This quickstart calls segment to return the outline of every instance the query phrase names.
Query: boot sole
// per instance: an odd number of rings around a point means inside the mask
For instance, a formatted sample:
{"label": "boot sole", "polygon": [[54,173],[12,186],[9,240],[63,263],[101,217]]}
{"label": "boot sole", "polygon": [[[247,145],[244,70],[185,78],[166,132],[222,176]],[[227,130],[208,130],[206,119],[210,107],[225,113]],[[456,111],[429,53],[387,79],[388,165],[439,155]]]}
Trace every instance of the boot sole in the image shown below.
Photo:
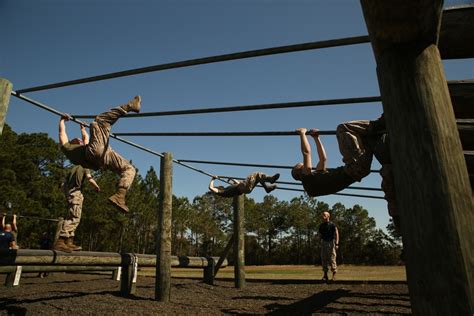
{"label": "boot sole", "polygon": [[110,202],[120,210],[124,213],[127,214],[129,213],[129,209],[127,208],[125,208],[116,201],[111,197],[108,198],[109,202]]}

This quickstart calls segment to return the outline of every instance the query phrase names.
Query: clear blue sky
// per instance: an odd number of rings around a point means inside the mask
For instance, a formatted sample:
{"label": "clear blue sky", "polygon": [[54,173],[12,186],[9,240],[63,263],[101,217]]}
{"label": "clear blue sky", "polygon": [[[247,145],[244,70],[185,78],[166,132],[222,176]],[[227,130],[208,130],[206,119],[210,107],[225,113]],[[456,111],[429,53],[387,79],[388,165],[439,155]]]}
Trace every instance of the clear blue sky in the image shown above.
{"label": "clear blue sky", "polygon": [[[0,28],[2,32],[2,49],[0,53],[0,76],[11,81],[15,90],[40,85],[158,64],[269,47],[363,35],[368,34],[359,1],[328,0],[322,1],[297,0],[165,1],[86,0],[73,2],[56,0],[31,1],[21,0],[5,0],[0,2]],[[30,98],[40,101],[60,111],[75,114],[96,114],[127,101],[138,93],[142,96],[142,110],[146,112],[211,107],[369,96],[379,95],[373,54],[369,44],[357,45],[225,62],[164,71],[26,94]],[[382,111],[381,103],[306,108],[161,117],[120,120],[113,128],[114,132],[290,131],[300,127],[334,130],[341,121],[378,118]],[[132,141],[159,152],[173,152],[174,158],[268,164],[292,165],[301,160],[298,136],[264,137],[160,138],[128,137]],[[44,132],[57,139],[57,116],[12,97],[6,122],[17,132]],[[173,190],[177,196],[186,196],[191,200],[207,191],[209,177],[174,164]],[[384,228],[388,222],[386,201],[329,195],[319,199],[330,204],[341,202],[348,207],[359,204],[365,207],[376,220],[379,227]],[[114,140],[111,145],[126,158],[132,159],[142,175],[152,166],[159,170],[159,158]],[[444,61],[447,80],[474,78],[472,60]],[[200,165],[194,165],[210,173],[244,177],[257,168]],[[342,164],[335,137],[326,135],[323,139],[329,158],[329,166],[333,168]],[[357,185],[380,187],[380,177],[373,173]],[[301,194],[287,191],[274,191],[279,200],[289,200]],[[288,170],[262,169],[265,173],[282,172],[282,181],[293,181]],[[264,189],[257,188],[248,196],[258,201],[263,199]],[[68,132],[71,138],[80,133],[77,124],[68,123]],[[445,6],[470,2],[466,1],[446,1]],[[346,193],[368,194],[347,189]],[[372,168],[379,168],[375,161]]]}

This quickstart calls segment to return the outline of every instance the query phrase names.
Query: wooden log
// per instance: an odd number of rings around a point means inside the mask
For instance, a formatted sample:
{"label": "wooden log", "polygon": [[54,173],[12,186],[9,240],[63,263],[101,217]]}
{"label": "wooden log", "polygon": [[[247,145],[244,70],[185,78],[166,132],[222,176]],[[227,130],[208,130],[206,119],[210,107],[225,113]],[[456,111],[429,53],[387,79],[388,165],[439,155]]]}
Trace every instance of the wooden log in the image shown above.
{"label": "wooden log", "polygon": [[447,8],[443,12],[439,37],[439,49],[443,59],[464,58],[474,58],[474,4],[464,5],[451,8]]}
{"label": "wooden log", "polygon": [[388,130],[391,135],[391,150],[405,253],[407,276],[413,314],[424,315],[470,315],[474,309],[474,212],[472,195],[465,162],[439,52],[436,45],[443,1],[439,0],[396,0],[392,1],[362,0],[362,5],[377,63],[377,71]]}
{"label": "wooden log", "polygon": [[170,302],[171,282],[171,238],[172,198],[172,167],[173,161],[171,153],[165,153],[161,160],[160,175],[160,204],[158,218],[158,228],[159,232],[157,240],[157,256],[155,294],[155,300],[163,302]]}
{"label": "wooden log", "polygon": [[[50,272],[75,272],[92,271],[90,272],[99,271],[116,271],[118,267],[106,266],[30,266],[22,266],[22,273],[27,273]],[[0,266],[0,274],[4,274],[14,272],[17,266]]]}
{"label": "wooden log", "polygon": [[244,216],[244,202],[245,196],[244,194],[234,197],[233,204],[233,216],[234,220],[233,223],[234,249],[234,283],[236,288],[241,288],[245,287],[245,266],[244,249],[245,245]]}
{"label": "wooden log", "polygon": [[449,81],[448,84],[449,91],[454,111],[456,118],[461,119],[470,119],[474,118],[474,80],[469,80]]}
{"label": "wooden log", "polygon": [[8,109],[11,92],[13,87],[11,83],[7,80],[3,78],[0,78],[0,135],[2,135],[4,124],[5,122]]}
{"label": "wooden log", "polygon": [[224,262],[226,262],[226,259],[231,248],[232,248],[234,241],[234,234],[232,234],[222,254],[217,262],[215,266],[214,276],[217,275],[217,274],[219,270],[223,265]]}

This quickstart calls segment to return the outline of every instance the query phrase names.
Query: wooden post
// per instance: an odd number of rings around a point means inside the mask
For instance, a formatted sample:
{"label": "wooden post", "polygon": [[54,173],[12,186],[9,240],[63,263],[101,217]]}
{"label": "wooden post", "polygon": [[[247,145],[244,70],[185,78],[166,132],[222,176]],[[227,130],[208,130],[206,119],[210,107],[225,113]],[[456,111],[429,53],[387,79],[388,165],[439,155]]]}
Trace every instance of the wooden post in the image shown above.
{"label": "wooden post", "polygon": [[161,158],[160,177],[160,202],[158,218],[158,228],[159,232],[157,238],[157,249],[156,272],[155,295],[155,300],[163,302],[170,302],[171,272],[171,229],[172,207],[172,165],[173,161],[171,153],[164,153],[164,157]]}
{"label": "wooden post", "polygon": [[385,115],[391,140],[391,149],[405,255],[408,282],[413,314],[424,315],[472,315],[474,308],[474,212],[472,194],[447,85],[444,75],[437,43],[443,0],[394,0],[390,1],[370,0],[361,0],[365,18],[377,63],[377,71]]}
{"label": "wooden post", "polygon": [[233,216],[234,220],[233,225],[234,246],[233,250],[234,254],[234,283],[236,288],[243,288],[245,285],[245,273],[244,269],[245,265],[244,250],[244,238],[245,234],[244,229],[244,200],[245,196],[244,194],[234,197],[233,204]]}
{"label": "wooden post", "polygon": [[1,78],[0,79],[0,136],[2,133],[8,109],[10,97],[12,89],[12,85],[8,80]]}
{"label": "wooden post", "polygon": [[22,266],[15,266],[15,270],[7,274],[7,276],[5,279],[5,286],[8,287],[14,287],[19,286],[21,276],[22,272]]}
{"label": "wooden post", "polygon": [[207,259],[208,264],[203,270],[203,279],[204,283],[211,285],[214,285],[214,272],[216,265],[214,258],[210,257],[205,258]]}
{"label": "wooden post", "polygon": [[120,294],[123,296],[127,296],[135,294],[136,290],[136,284],[138,269],[138,260],[136,255],[128,253],[122,255],[121,275],[120,282]]}

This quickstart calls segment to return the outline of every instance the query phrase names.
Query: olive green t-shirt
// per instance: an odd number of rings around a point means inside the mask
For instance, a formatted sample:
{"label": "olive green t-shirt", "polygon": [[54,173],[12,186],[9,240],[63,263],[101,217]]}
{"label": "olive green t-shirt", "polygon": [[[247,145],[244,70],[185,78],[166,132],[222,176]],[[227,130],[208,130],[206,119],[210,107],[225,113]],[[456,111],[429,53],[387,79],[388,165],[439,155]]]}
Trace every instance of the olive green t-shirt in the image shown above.
{"label": "olive green t-shirt", "polygon": [[309,196],[320,196],[325,195],[332,194],[344,189],[356,181],[353,179],[345,172],[344,167],[338,167],[338,168],[329,170],[324,173],[314,172],[308,175],[303,175],[301,179],[303,186],[305,190]]}
{"label": "olive green t-shirt", "polygon": [[81,190],[84,183],[86,179],[86,174],[90,174],[90,170],[86,169],[79,165],[74,165],[68,172],[66,176],[65,183],[65,187],[67,191],[71,190],[75,188],[76,189]]}
{"label": "olive green t-shirt", "polygon": [[68,142],[61,146],[61,150],[66,156],[70,161],[72,163],[75,165],[80,165],[84,167],[85,168],[97,170],[98,168],[93,164],[86,159],[86,155],[85,154],[86,150],[86,146],[78,144],[72,144]]}

